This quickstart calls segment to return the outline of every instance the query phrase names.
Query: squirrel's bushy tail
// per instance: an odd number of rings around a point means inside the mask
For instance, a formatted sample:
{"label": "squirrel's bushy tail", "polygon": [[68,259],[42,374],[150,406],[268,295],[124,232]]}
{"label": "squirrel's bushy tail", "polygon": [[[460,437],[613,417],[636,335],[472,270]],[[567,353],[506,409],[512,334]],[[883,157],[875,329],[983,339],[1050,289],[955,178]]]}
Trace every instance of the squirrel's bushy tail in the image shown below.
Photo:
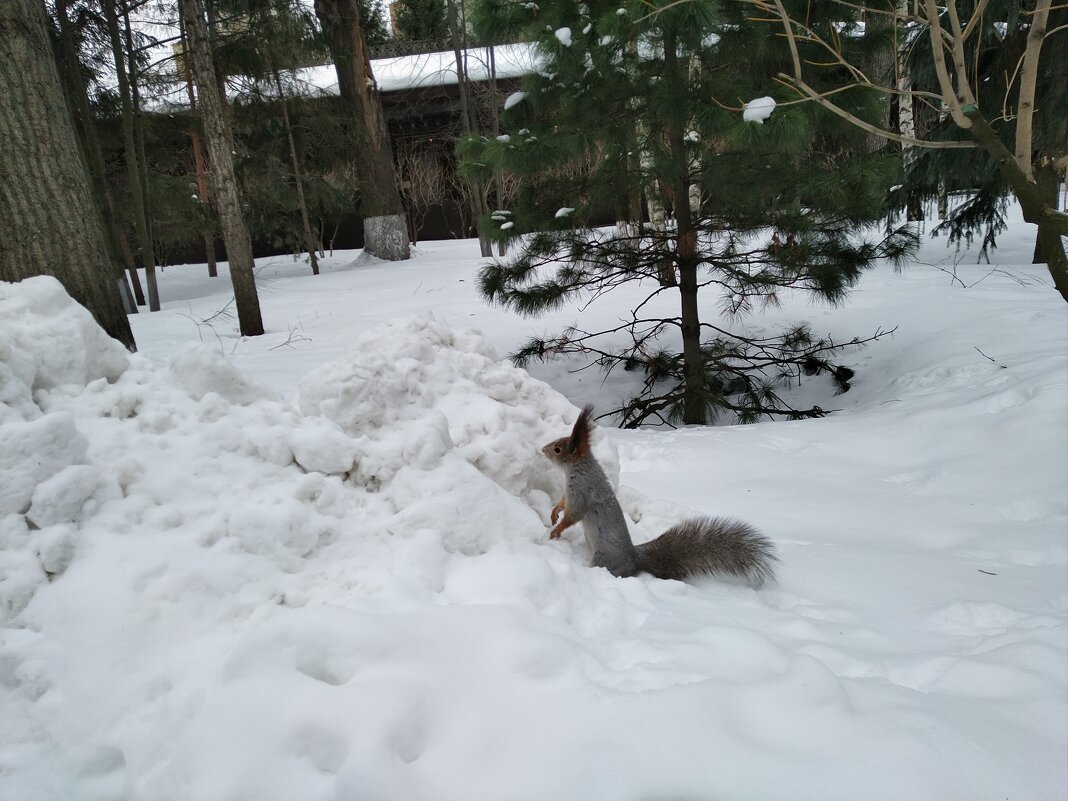
{"label": "squirrel's bushy tail", "polygon": [[745,522],[721,518],[695,517],[677,524],[652,541],[636,546],[636,552],[639,569],[665,579],[679,579],[702,574],[730,574],[742,578],[755,588],[761,587],[765,582],[774,580],[774,567],[778,559],[771,541]]}

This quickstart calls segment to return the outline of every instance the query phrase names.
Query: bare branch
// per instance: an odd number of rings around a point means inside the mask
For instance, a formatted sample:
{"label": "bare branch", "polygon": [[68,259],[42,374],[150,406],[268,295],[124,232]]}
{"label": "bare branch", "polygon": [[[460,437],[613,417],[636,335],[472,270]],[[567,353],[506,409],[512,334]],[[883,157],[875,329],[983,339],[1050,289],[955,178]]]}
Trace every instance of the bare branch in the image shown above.
{"label": "bare branch", "polygon": [[807,84],[784,74],[780,73],[776,80],[806,96],[859,128],[887,139],[909,145],[913,145],[933,149],[973,149],[978,146],[973,142],[924,140],[917,139],[880,128],[858,117],[830,101]]}
{"label": "bare branch", "polygon": [[1038,0],[1027,39],[1020,72],[1020,91],[1017,114],[1015,157],[1018,164],[1029,180],[1033,180],[1032,153],[1034,103],[1036,91],[1039,59],[1045,35],[1051,0]]}
{"label": "bare branch", "polygon": [[948,14],[952,32],[950,42],[957,82],[957,89],[958,97],[966,103],[976,106],[976,101],[968,79],[967,65],[964,47],[964,38],[956,7],[956,0],[946,0]]}
{"label": "bare branch", "polygon": [[981,23],[983,14],[988,3],[988,0],[980,0],[973,12],[971,18],[966,24],[962,34],[962,40],[966,41]]}
{"label": "bare branch", "polygon": [[935,0],[924,0],[924,6],[928,21],[932,53],[934,60],[937,77],[948,109],[955,123],[960,127],[966,129],[971,128],[973,122],[965,115],[949,74],[944,52],[942,38],[944,34],[939,18]]}

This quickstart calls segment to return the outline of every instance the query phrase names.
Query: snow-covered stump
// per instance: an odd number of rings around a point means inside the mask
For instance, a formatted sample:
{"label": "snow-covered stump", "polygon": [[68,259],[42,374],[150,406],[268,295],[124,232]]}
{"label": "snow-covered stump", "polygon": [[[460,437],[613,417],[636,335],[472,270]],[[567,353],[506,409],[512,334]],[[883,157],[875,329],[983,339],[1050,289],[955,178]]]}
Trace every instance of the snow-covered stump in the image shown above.
{"label": "snow-covered stump", "polygon": [[393,261],[406,260],[410,258],[410,245],[406,217],[402,214],[396,214],[364,218],[364,251],[381,259]]}

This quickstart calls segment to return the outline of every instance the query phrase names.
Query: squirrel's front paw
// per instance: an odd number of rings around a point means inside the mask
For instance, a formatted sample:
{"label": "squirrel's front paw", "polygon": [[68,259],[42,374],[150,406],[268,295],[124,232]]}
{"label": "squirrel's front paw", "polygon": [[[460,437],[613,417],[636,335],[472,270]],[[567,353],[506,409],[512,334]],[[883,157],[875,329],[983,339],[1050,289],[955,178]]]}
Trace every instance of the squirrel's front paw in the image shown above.
{"label": "squirrel's front paw", "polygon": [[565,500],[561,499],[553,508],[550,515],[551,523],[556,524],[558,517],[564,512],[565,506]]}

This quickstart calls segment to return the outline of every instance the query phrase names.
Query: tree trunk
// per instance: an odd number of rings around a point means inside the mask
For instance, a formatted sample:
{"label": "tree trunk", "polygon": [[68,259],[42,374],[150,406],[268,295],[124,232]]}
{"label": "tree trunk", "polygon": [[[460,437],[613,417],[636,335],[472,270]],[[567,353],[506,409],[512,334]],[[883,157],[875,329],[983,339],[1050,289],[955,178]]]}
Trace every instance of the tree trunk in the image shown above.
{"label": "tree trunk", "polygon": [[137,313],[137,306],[146,304],[134,259],[124,228],[116,212],[114,201],[108,181],[105,163],[96,123],[89,104],[86,85],[82,77],[73,28],[68,14],[69,0],[57,0],[56,13],[60,28],[63,69],[78,126],[81,132],[90,173],[105,214],[105,220],[109,241],[115,257],[120,258],[128,273],[135,303],[130,313]]}
{"label": "tree trunk", "polygon": [[101,0],[114,60],[120,97],[125,163],[131,211],[137,236],[140,255],[145,268],[150,311],[160,311],[160,303],[156,279],[154,255],[145,209],[142,174],[139,162],[131,95],[122,42],[115,5],[116,0]]}
{"label": "tree trunk", "polygon": [[[1052,162],[1042,162],[1034,168],[1034,174],[1039,192],[1050,209],[1058,209],[1059,205],[1060,183],[1060,174]],[[1033,256],[1033,264],[1048,263],[1043,246],[1043,238],[1040,232],[1036,237],[1036,241]]]}
{"label": "tree trunk", "polygon": [[286,130],[295,182],[302,223],[305,245],[311,264],[313,275],[319,275],[320,271],[314,238],[312,232],[303,189],[302,171],[293,133],[288,107],[279,73],[275,69],[273,76],[279,95],[279,102],[282,110],[284,125]]}
{"label": "tree trunk", "polygon": [[[470,135],[477,133],[478,123],[470,98],[464,51],[457,16],[456,6],[454,0],[446,0],[447,18],[457,74],[462,127],[465,134]],[[491,244],[482,230],[482,220],[490,211],[485,199],[485,191],[481,182],[472,180],[463,182],[467,188],[473,220],[478,234],[481,256],[488,257],[493,256]]]}
{"label": "tree trunk", "polygon": [[239,190],[233,164],[233,138],[225,110],[225,99],[219,91],[209,45],[202,0],[180,0],[179,7],[187,32],[187,52],[197,87],[211,168],[213,188],[228,258],[238,315],[240,331],[243,336],[261,336],[264,331],[254,276],[254,266],[250,236],[242,212]]}
{"label": "tree trunk", "polygon": [[122,304],[108,251],[107,240],[85,162],[82,157],[52,49],[43,4],[36,0],[5,0],[0,5],[0,218],[6,222],[0,246],[0,280],[13,281],[36,275],[52,275],[60,281],[72,297],[87,308],[106,332],[132,350],[136,346]]}
{"label": "tree trunk", "polygon": [[[195,169],[199,200],[206,210],[209,216],[213,216],[207,182],[207,172],[201,139],[196,122],[197,109],[189,58],[182,58],[184,76],[190,107],[190,137]],[[214,235],[205,231],[203,238],[209,277],[218,277]],[[184,22],[180,15],[179,20],[180,39],[183,43],[187,41]]]}
{"label": "tree trunk", "polygon": [[[965,112],[972,125],[965,130],[994,158],[1002,175],[1008,183],[1021,207],[1025,221],[1038,226],[1037,237],[1045,261],[1056,288],[1064,300],[1068,302],[1068,263],[1062,237],[1068,235],[1068,216],[1057,209],[1055,199],[1045,197],[1036,183],[1020,168],[1015,155],[1002,141],[979,110],[973,106]],[[1047,201],[1051,199],[1055,200],[1052,206]]]}
{"label": "tree trunk", "polygon": [[[700,345],[701,331],[698,303],[698,261],[696,251],[696,239],[689,202],[688,156],[682,127],[673,121],[665,127],[675,174],[671,181],[676,221],[676,255],[679,277],[681,329],[683,344],[684,384],[683,421],[688,424],[706,424],[707,420],[704,363]],[[680,70],[675,36],[669,31],[664,32],[664,81],[673,87],[685,79]]]}
{"label": "tree trunk", "polygon": [[[871,10],[864,11],[865,36],[873,39],[887,37],[886,41],[872,46],[869,52],[865,71],[869,80],[880,86],[892,86],[897,57],[895,50],[896,37],[886,35],[895,27],[896,19],[879,11],[893,11],[893,3],[889,1],[869,0]],[[889,130],[891,117],[890,98],[888,94],[879,92],[879,118],[873,121],[881,130]],[[865,141],[865,151],[871,153],[876,152],[886,146],[886,139],[878,134],[868,132]]]}
{"label": "tree trunk", "polygon": [[410,242],[407,223],[391,152],[381,101],[371,68],[356,0],[315,0],[315,9],[337,72],[340,96],[351,114],[351,131],[358,160],[361,206],[364,223],[364,250],[378,257],[389,260],[404,260],[410,258]]}
{"label": "tree trunk", "polygon": [[147,158],[144,140],[144,117],[140,104],[140,92],[135,49],[128,7],[123,10],[125,53],[125,60],[127,65],[134,130],[134,139],[137,150],[137,159],[139,167],[145,218],[149,244],[153,251],[153,262],[155,262],[154,251],[153,223],[151,189],[148,173]]}

